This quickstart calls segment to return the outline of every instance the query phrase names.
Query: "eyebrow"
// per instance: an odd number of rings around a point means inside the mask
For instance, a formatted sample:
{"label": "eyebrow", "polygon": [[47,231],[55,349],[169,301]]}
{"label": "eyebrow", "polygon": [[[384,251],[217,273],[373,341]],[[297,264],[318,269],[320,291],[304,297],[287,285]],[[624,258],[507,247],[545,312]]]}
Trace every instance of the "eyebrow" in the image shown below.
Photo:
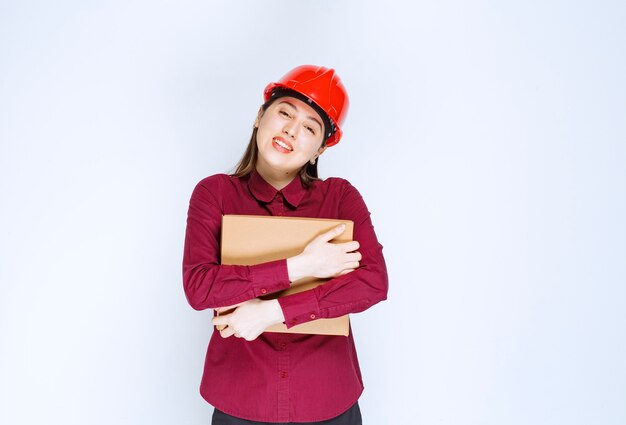
{"label": "eyebrow", "polygon": [[[322,124],[319,120],[312,116],[307,116],[307,118],[308,118],[315,121],[319,126],[321,131],[323,131],[323,127],[324,128]],[[297,111],[298,109],[294,104],[286,100],[284,100],[279,103],[280,104],[285,103],[293,107]]]}

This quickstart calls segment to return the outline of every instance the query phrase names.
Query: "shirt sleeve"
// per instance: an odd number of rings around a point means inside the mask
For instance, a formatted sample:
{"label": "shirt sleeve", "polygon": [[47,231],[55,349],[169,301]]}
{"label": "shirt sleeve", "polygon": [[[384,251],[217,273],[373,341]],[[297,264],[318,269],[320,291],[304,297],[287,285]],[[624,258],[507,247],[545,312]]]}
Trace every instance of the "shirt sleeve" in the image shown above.
{"label": "shirt sleeve", "polygon": [[186,227],[182,268],[184,292],[189,303],[196,310],[228,306],[288,288],[290,284],[286,259],[282,259],[255,265],[220,265],[220,236],[223,212],[219,179],[219,174],[200,181],[193,190],[190,200]]}
{"label": "shirt sleeve", "polygon": [[285,318],[285,326],[289,328],[313,320],[321,318],[336,318],[347,314],[361,312],[379,302],[387,299],[388,287],[388,278],[386,266],[382,251],[383,247],[378,240],[371,219],[371,214],[357,189],[346,180],[342,194],[339,207],[339,219],[348,219],[354,221],[353,240],[360,242],[358,251],[363,255],[358,268],[351,272],[329,280],[323,284],[309,290],[285,296],[278,299]]}

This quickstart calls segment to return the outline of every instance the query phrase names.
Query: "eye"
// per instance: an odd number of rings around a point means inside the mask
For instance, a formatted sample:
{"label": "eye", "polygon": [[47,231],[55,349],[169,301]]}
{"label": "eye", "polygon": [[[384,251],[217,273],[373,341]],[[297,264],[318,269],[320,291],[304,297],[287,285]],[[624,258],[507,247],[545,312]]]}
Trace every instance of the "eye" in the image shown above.
{"label": "eye", "polygon": [[305,127],[314,135],[315,135],[315,131],[310,127]]}
{"label": "eye", "polygon": [[290,117],[290,115],[286,112],[281,110],[280,112],[279,110],[279,113],[285,116]]}

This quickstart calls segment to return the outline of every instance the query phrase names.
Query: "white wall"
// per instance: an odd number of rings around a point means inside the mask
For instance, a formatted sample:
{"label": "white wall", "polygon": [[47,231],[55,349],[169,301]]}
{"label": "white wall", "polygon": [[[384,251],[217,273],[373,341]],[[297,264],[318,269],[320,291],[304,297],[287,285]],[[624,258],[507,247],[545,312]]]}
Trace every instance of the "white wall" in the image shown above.
{"label": "white wall", "polygon": [[626,188],[626,55],[626,7],[619,1],[437,2],[327,1],[231,1],[5,2],[0,3],[0,424],[208,424],[212,409],[197,393],[210,329],[210,311],[196,312],[187,305],[182,288],[181,261],[188,200],[195,183],[209,174],[231,171],[247,144],[264,85],[303,62],[335,67],[352,99],[343,141],[323,154],[320,163],[321,176],[343,176],[363,193],[385,253],[390,275],[389,299],[352,319],[366,387],[360,402],[365,424],[595,424],[626,424]]}

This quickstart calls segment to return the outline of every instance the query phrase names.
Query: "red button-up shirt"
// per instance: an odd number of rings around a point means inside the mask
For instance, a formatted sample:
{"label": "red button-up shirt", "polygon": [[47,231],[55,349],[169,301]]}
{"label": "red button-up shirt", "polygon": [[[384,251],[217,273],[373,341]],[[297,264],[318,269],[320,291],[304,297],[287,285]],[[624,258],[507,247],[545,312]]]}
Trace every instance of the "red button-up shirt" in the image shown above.
{"label": "red button-up shirt", "polygon": [[[228,306],[290,287],[286,259],[250,266],[220,264],[220,235],[222,214],[263,215],[347,219],[354,220],[353,239],[359,241],[362,257],[359,268],[310,290],[282,297],[279,301],[288,328],[319,318],[332,318],[360,312],[387,298],[388,280],[382,245],[378,242],[368,210],[359,192],[345,179],[332,177],[316,182],[307,190],[298,177],[281,190],[276,190],[254,169],[249,175],[239,178],[218,174],[204,178],[194,187],[189,204],[183,260],[183,285],[188,302],[196,310]],[[265,422],[310,422],[326,420],[342,414],[357,401],[364,388],[351,328],[349,337],[265,332],[252,341],[234,337],[223,338],[215,327],[209,343],[200,390],[201,395],[213,406],[231,415],[249,420]]]}

